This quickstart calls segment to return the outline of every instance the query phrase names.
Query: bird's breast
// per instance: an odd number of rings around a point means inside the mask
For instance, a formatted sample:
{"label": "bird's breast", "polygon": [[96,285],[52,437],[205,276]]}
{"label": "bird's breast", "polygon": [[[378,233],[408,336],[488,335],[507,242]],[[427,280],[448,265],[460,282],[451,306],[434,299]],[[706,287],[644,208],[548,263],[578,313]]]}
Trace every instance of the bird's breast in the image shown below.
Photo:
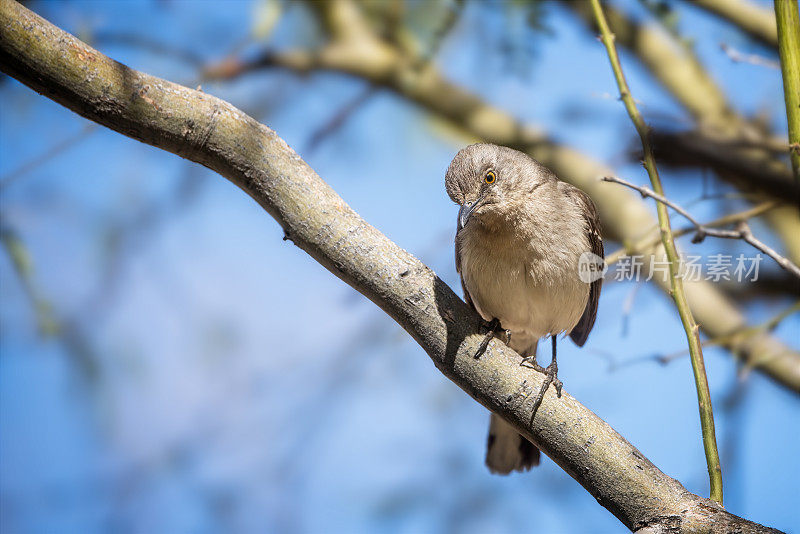
{"label": "bird's breast", "polygon": [[478,311],[485,320],[499,319],[503,327],[512,331],[512,347],[519,351],[527,348],[514,345],[514,340],[536,340],[547,335],[571,331],[580,319],[588,299],[589,287],[579,279],[577,267],[581,244],[561,243],[561,246],[551,244],[542,250],[541,244],[525,240],[485,239],[483,235],[467,234],[461,240],[461,272],[466,288]]}

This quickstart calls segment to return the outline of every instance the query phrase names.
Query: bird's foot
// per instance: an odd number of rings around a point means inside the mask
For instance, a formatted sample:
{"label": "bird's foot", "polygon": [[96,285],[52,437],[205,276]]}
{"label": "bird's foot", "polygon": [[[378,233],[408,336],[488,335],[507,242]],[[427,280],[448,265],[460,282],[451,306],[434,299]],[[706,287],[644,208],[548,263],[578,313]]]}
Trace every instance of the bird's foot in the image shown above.
{"label": "bird's foot", "polygon": [[482,322],[482,328],[487,330],[486,334],[474,356],[475,359],[479,359],[482,354],[484,353],[487,348],[489,343],[496,333],[503,331],[505,334],[506,340],[506,344],[510,343],[511,334],[510,330],[502,329],[500,322],[496,317],[489,322]]}
{"label": "bird's foot", "polygon": [[530,367],[545,374],[545,378],[539,391],[535,397],[530,422],[532,424],[534,418],[543,400],[544,395],[551,384],[555,387],[557,395],[560,399],[562,392],[563,384],[557,376],[558,367],[555,360],[545,368],[535,362],[535,356],[532,363],[525,361],[532,357],[528,357],[522,362],[529,364]]}
{"label": "bird's foot", "polygon": [[533,369],[541,373],[546,374],[547,372],[546,368],[542,366],[537,362],[535,352],[533,355],[525,356],[520,363],[521,366]]}

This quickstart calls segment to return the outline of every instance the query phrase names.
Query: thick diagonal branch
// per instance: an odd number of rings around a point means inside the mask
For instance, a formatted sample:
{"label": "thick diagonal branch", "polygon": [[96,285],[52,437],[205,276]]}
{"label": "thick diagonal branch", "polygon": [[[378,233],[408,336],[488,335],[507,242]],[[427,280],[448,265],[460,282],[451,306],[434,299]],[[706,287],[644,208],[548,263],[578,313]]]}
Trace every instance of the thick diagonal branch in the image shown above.
{"label": "thick diagonal branch", "polygon": [[662,473],[618,433],[567,393],[560,399],[548,393],[532,428],[528,426],[530,407],[526,396],[541,383],[541,377],[519,366],[520,357],[501,343],[493,342],[481,360],[471,358],[481,338],[477,316],[427,267],[360,218],[276,133],[222,100],[128,68],[106,57],[11,0],[0,0],[0,69],[39,92],[90,119],[133,138],[202,164],[234,182],[277,220],[295,243],[337,276],[367,296],[409,332],[445,375],[484,405],[507,419],[560,465],[630,529],[671,527],[686,531],[776,532],[735,516],[710,501],[691,494],[676,481]]}

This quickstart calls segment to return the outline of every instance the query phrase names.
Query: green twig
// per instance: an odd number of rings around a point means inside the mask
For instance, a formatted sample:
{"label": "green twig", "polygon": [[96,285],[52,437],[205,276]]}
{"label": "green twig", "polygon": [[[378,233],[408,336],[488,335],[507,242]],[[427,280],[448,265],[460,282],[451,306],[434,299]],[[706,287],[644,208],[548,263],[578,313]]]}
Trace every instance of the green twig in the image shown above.
{"label": "green twig", "polygon": [[[790,147],[798,146],[800,142],[800,18],[798,14],[798,0],[774,0],[775,13],[778,31],[778,40],[784,89]],[[800,151],[790,149],[790,156],[795,179],[800,181]]]}
{"label": "green twig", "polygon": [[[715,434],[712,405],[698,332],[698,327],[689,308],[679,271],[679,258],[672,234],[667,206],[660,202],[656,204],[662,242],[669,262],[670,292],[677,308],[687,337],[697,392],[703,440],[710,481],[710,498],[719,503],[723,503],[722,478]],[[644,152],[644,164],[649,176],[652,187],[657,194],[665,196],[648,136],[648,130],[637,108],[626,82],[614,43],[614,36],[610,30],[598,0],[592,0],[592,7],[601,35],[601,39],[606,48],[622,99],[629,115],[640,137]]]}

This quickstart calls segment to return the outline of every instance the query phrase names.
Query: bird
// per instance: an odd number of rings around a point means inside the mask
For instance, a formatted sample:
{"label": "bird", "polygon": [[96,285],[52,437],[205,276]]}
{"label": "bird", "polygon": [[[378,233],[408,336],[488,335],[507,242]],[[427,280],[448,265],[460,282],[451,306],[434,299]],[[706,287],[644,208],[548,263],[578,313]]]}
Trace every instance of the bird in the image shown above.
{"label": "bird", "polygon": [[[552,383],[560,398],[562,385],[557,375],[557,335],[566,334],[579,346],[583,346],[595,323],[604,270],[600,221],[596,208],[590,197],[580,189],[558,179],[552,171],[528,155],[512,148],[479,142],[461,149],[452,160],[445,174],[445,187],[450,199],[459,205],[455,243],[455,264],[461,280],[465,302],[479,314],[488,332],[475,357],[479,357],[495,334],[505,333],[506,343],[524,358],[521,363],[545,374],[546,378],[534,402],[534,416],[547,388]],[[491,472],[502,474],[527,470],[540,462],[540,451],[503,419],[492,412],[487,443],[486,464]],[[547,337],[552,339],[552,362],[545,368],[536,362],[537,341]]]}

